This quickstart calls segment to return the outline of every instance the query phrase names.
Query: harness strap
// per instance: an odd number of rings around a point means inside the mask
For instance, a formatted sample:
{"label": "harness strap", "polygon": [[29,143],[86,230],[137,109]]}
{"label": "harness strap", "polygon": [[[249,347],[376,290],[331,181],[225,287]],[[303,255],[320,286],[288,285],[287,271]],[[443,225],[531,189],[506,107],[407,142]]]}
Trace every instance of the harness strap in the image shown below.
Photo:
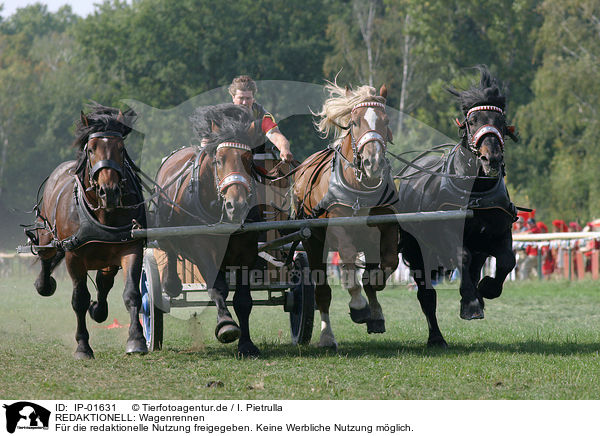
{"label": "harness strap", "polygon": [[115,170],[118,174],[121,180],[123,176],[123,171],[121,167],[118,163],[113,160],[100,160],[92,167],[91,171],[91,175],[92,179],[96,180],[98,176],[99,171],[103,169],[110,169]]}

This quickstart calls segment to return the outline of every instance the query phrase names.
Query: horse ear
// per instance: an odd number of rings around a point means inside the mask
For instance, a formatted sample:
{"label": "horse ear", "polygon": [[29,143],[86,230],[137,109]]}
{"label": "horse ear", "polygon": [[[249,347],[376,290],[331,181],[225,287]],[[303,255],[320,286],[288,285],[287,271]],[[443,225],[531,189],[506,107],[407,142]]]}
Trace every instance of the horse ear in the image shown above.
{"label": "horse ear", "polygon": [[518,142],[519,140],[519,138],[516,132],[515,126],[507,126],[507,134],[514,142]]}
{"label": "horse ear", "polygon": [[117,122],[122,123],[120,124],[124,124],[124,116],[121,110],[119,110],[119,113],[117,117]]}
{"label": "horse ear", "polygon": [[211,131],[213,132],[217,132],[219,131],[219,127],[217,123],[213,121],[211,121]]}
{"label": "horse ear", "polygon": [[385,84],[383,84],[380,89],[379,92],[380,96],[384,98],[387,98],[387,94],[388,90]]}
{"label": "horse ear", "polygon": [[88,120],[83,111],[81,111],[80,114],[80,119],[82,124],[86,127],[90,126]]}
{"label": "horse ear", "polygon": [[352,90],[350,85],[346,85],[345,88],[345,95],[346,97],[350,97],[351,96],[351,92]]}

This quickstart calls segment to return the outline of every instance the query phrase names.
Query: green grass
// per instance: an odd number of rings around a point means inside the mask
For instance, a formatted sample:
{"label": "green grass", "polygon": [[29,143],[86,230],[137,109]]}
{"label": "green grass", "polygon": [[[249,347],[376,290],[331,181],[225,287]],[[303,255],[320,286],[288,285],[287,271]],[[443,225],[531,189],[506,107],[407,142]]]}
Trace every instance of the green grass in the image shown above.
{"label": "green grass", "polygon": [[[38,296],[33,287],[34,276],[3,279],[0,283],[0,366],[0,398],[65,399],[600,399],[600,290],[597,283],[537,282],[509,284],[499,299],[488,302],[485,320],[465,322],[458,317],[458,290],[449,288],[438,291],[438,315],[441,328],[450,347],[446,350],[431,350],[426,347],[427,327],[414,293],[403,287],[388,288],[379,295],[385,312],[387,332],[383,335],[367,335],[365,326],[353,324],[347,313],[348,295],[341,289],[334,289],[334,303],[331,311],[333,326],[339,345],[339,353],[322,350],[313,345],[301,347],[291,346],[287,314],[280,308],[256,307],[251,318],[252,336],[264,355],[256,360],[235,359],[235,344],[221,345],[214,338],[215,308],[198,309],[199,316],[189,319],[189,312],[180,311],[166,316],[164,350],[143,356],[128,356],[123,353],[128,329],[102,329],[90,319],[88,326],[96,359],[86,362],[73,360],[75,320],[70,304],[71,291],[70,280],[60,280],[56,294],[48,299]],[[122,325],[129,321],[121,299],[122,283],[118,281],[109,298],[110,312],[106,326],[116,317]],[[312,343],[317,342],[319,321],[317,312]]]}

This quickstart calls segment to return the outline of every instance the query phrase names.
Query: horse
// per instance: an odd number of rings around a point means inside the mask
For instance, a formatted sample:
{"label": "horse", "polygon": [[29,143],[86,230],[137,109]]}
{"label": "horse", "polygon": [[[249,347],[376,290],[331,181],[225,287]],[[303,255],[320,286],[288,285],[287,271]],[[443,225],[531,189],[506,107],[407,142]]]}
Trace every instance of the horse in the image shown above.
{"label": "horse", "polygon": [[[361,86],[355,90],[342,88],[335,83],[329,83],[325,86],[329,93],[315,123],[316,128],[325,138],[334,130],[336,137],[332,145],[308,157],[295,171],[293,192],[295,217],[302,218],[339,217],[373,215],[393,213],[397,203],[397,193],[390,174],[390,167],[386,157],[386,144],[393,140],[385,105],[388,89],[382,85],[378,96],[375,89],[369,86]],[[331,289],[325,278],[327,246],[339,251],[342,266],[342,284],[348,291],[351,297],[349,305],[351,319],[356,323],[366,323],[368,333],[385,333],[385,323],[382,309],[377,299],[376,292],[382,290],[388,277],[397,267],[398,226],[394,223],[362,228],[358,231],[340,227],[332,227],[328,229],[314,229],[311,237],[303,242],[314,277],[324,280],[316,280],[315,297],[322,323],[319,346],[338,349],[329,315]],[[369,302],[364,298],[356,272],[356,261],[359,250],[365,253],[365,269],[361,281]]]}
{"label": "horse", "polygon": [[[156,225],[160,227],[211,224],[224,221],[234,223],[240,223],[260,220],[260,212],[256,204],[256,173],[253,166],[253,149],[259,139],[260,127],[254,122],[251,112],[243,106],[231,104],[199,107],[190,118],[194,131],[202,146],[190,146],[177,150],[165,159],[158,171],[155,179],[161,193],[156,209]],[[172,297],[178,296],[182,290],[182,284],[177,272],[177,256],[181,256],[196,265],[206,283],[209,295],[217,309],[217,323],[214,336],[222,343],[229,343],[238,340],[238,356],[257,357],[261,352],[250,339],[249,318],[252,308],[252,300],[248,278],[243,276],[243,272],[254,266],[258,255],[258,236],[255,231],[241,234],[189,236],[159,240],[160,247],[167,254],[167,262],[161,278],[162,288]],[[240,326],[233,320],[226,303],[229,290],[225,274],[227,269],[236,270],[236,290],[232,301]]]}
{"label": "horse", "polygon": [[[461,209],[471,209],[474,216],[463,221],[431,224],[405,225],[401,229],[399,250],[410,267],[418,289],[417,296],[429,326],[428,346],[448,347],[436,319],[436,292],[431,281],[441,267],[460,269],[460,318],[467,320],[484,318],[484,298],[492,299],[500,296],[505,278],[515,266],[515,256],[512,250],[512,224],[516,219],[516,208],[510,199],[505,183],[504,145],[506,136],[516,141],[514,127],[507,124],[505,114],[506,98],[496,78],[492,76],[486,66],[479,66],[480,82],[466,91],[448,90],[459,101],[464,117],[463,121],[455,120],[462,133],[461,142],[452,147],[442,146],[422,154],[407,165],[397,176],[399,180],[398,191],[402,212],[410,212]],[[486,276],[480,280],[482,266],[490,255],[496,258],[496,277]]]}
{"label": "horse", "polygon": [[[105,321],[108,315],[107,296],[113,285],[115,276],[121,266],[125,276],[124,303],[130,315],[130,324],[126,350],[128,354],[142,354],[148,352],[139,318],[141,299],[139,284],[141,275],[144,241],[131,239],[131,228],[145,226],[146,212],[137,167],[128,155],[123,141],[131,131],[131,121],[136,115],[131,109],[123,113],[117,109],[93,103],[88,114],[82,112],[77,123],[73,147],[80,149],[78,159],[62,163],[51,174],[45,183],[42,196],[36,207],[37,217],[34,228],[26,231],[30,239],[37,247],[37,253],[41,262],[41,271],[35,283],[36,291],[43,296],[50,296],[55,292],[57,284],[51,274],[64,257],[67,270],[73,282],[72,305],[77,321],[75,359],[94,359],[94,353],[89,344],[89,335],[86,325],[86,310],[97,323]],[[88,270],[96,270],[97,301],[92,301],[87,286]]]}

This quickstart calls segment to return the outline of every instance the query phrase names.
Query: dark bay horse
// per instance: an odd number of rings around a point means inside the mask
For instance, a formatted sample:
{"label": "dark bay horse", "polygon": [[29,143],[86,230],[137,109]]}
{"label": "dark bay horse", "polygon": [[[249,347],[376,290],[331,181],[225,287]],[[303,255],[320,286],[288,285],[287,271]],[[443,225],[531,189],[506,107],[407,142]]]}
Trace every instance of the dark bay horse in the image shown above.
{"label": "dark bay horse", "polygon": [[[231,104],[197,108],[191,119],[196,136],[205,145],[201,147],[186,147],[171,154],[163,163],[157,173],[156,182],[164,194],[159,197],[156,213],[156,225],[160,227],[211,224],[223,221],[238,223],[261,219],[256,203],[256,193],[252,149],[257,142],[260,126],[255,126],[252,115],[245,107]],[[160,240],[160,247],[167,253],[167,264],[162,277],[163,288],[171,296],[179,295],[183,287],[177,272],[177,255],[181,256],[196,265],[206,283],[209,295],[217,308],[217,322],[215,333],[218,340],[223,343],[233,342],[239,338],[238,353],[242,356],[258,356],[259,351],[250,338],[249,323],[252,301],[248,280],[240,273],[254,266],[258,253],[258,236],[256,231],[242,234],[190,236]],[[228,268],[238,270],[233,304],[239,323],[239,327],[233,319],[225,301],[229,291],[225,273]]]}
{"label": "dark bay horse", "polygon": [[[440,266],[450,269],[458,266],[461,274],[460,292],[461,296],[460,317],[467,320],[484,318],[484,298],[491,299],[500,296],[505,278],[515,266],[515,257],[513,252],[511,227],[516,218],[516,209],[509,196],[504,181],[504,155],[505,135],[517,140],[512,126],[508,126],[505,116],[506,99],[497,81],[484,66],[480,66],[480,83],[465,91],[449,90],[460,102],[465,121],[456,121],[463,134],[461,143],[451,148],[439,147],[419,156],[396,177],[400,179],[398,191],[403,212],[446,210],[464,208],[472,209],[475,216],[463,222],[410,225],[402,226],[400,238],[400,250],[411,269],[418,288],[417,296],[429,326],[428,345],[447,346],[438,326],[436,315],[436,292],[431,283],[431,274],[436,274]],[[496,277],[486,276],[480,280],[482,266],[490,255],[496,258]]]}
{"label": "dark bay horse", "polygon": [[[132,110],[122,113],[116,109],[95,104],[87,116],[82,113],[76,127],[76,140],[72,144],[80,150],[78,161],[65,162],[55,169],[46,182],[35,228],[26,232],[35,244],[40,246],[38,253],[43,267],[34,285],[40,295],[49,296],[55,292],[56,282],[51,273],[63,258],[73,283],[72,306],[76,314],[77,322],[75,358],[90,359],[94,357],[89,341],[89,334],[86,327],[86,311],[97,322],[104,322],[108,315],[107,297],[119,268],[123,268],[125,278],[124,303],[130,314],[129,335],[126,346],[126,353],[146,353],[147,349],[139,319],[141,297],[139,289],[144,241],[130,239],[131,227],[145,225],[145,209],[136,167],[125,150],[124,139],[131,131],[129,120],[135,115]],[[87,285],[87,272],[96,269],[97,301],[91,301]]]}
{"label": "dark bay horse", "polygon": [[[337,217],[394,213],[397,202],[397,193],[389,172],[389,163],[386,158],[386,143],[392,139],[385,108],[386,88],[382,87],[378,96],[371,86],[362,86],[356,90],[344,89],[332,83],[325,86],[331,95],[318,115],[320,119],[316,128],[326,137],[333,129],[337,134],[336,141],[328,148],[312,155],[296,170],[294,189],[296,215],[301,218]],[[319,346],[337,348],[329,316],[331,289],[325,278],[327,252],[329,248],[339,251],[342,265],[342,284],[350,294],[350,315],[354,322],[367,324],[367,332],[372,333],[385,333],[384,315],[375,293],[385,287],[385,281],[398,265],[397,247],[398,239],[398,225],[386,224],[375,227],[314,229],[310,239],[302,242],[308,254],[309,263],[317,282],[315,290],[316,302],[321,315],[322,325]],[[361,287],[356,272],[357,254],[362,251],[365,255],[365,270],[361,281],[369,302],[361,295]],[[345,129],[345,136],[340,136]]]}

